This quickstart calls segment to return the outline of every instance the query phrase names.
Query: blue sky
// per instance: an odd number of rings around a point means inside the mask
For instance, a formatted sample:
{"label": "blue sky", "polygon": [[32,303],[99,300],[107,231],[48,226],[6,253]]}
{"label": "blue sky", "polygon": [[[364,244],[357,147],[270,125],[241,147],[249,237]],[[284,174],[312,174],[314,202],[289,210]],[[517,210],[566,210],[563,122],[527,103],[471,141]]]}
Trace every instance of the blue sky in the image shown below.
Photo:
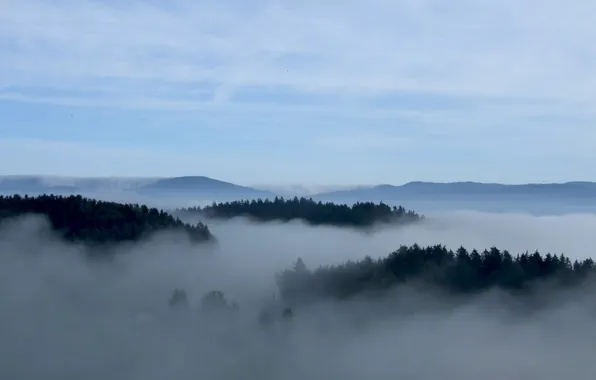
{"label": "blue sky", "polygon": [[413,180],[442,181],[468,180],[515,183],[596,179],[596,27],[593,22],[595,1],[515,0],[488,1],[468,0],[371,0],[367,2],[296,0],[170,1],[0,0],[0,174],[32,174],[88,176],[146,176],[205,175],[244,184],[295,184],[326,185],[390,183],[398,184]]}

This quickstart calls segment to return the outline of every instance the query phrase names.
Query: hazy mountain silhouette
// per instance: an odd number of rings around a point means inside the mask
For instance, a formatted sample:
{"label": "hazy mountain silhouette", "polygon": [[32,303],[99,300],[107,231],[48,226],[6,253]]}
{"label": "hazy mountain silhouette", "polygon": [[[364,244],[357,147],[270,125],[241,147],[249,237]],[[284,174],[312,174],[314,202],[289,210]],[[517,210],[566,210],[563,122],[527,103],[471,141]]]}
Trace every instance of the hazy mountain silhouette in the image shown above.
{"label": "hazy mountain silhouette", "polygon": [[185,199],[225,200],[243,198],[259,198],[276,197],[273,192],[238,185],[202,176],[189,176],[165,178],[111,178],[107,177],[85,178],[70,177],[32,176],[8,176],[0,177],[0,194],[23,194],[36,195],[46,193],[50,193],[62,195],[75,194],[96,194],[100,196],[106,193],[115,194],[119,193],[125,195],[131,196],[135,194],[156,198],[175,197]]}
{"label": "hazy mountain silhouette", "polygon": [[277,196],[274,193],[249,187],[237,185],[232,183],[218,180],[203,176],[185,176],[181,177],[164,178],[140,187],[137,191],[139,194],[153,196],[191,196],[195,198],[223,199],[234,198],[264,198]]}
{"label": "hazy mountain silhouette", "polygon": [[[104,177],[86,178],[26,175],[22,176],[0,176],[0,194],[26,194],[35,195],[50,193],[61,195],[78,194],[117,199],[135,199],[139,196],[157,200],[174,199],[183,203],[191,201],[220,201],[261,198],[274,198],[277,194],[273,191],[244,186],[203,176],[187,176],[164,178],[116,178]],[[549,202],[554,204],[561,201],[577,203],[585,207],[596,203],[596,182],[577,182],[513,185],[493,183],[465,182],[439,183],[417,181],[397,186],[386,184],[355,187],[350,189],[322,192],[311,195],[314,199],[349,203],[357,201],[377,201],[416,202],[421,201],[452,202],[463,207],[480,202],[514,202],[518,208],[525,203]],[[288,197],[294,196],[288,192],[283,196]]]}
{"label": "hazy mountain silhouette", "polygon": [[363,187],[347,190],[328,192],[317,194],[313,197],[320,199],[380,200],[418,199],[441,200],[458,200],[462,199],[473,200],[489,199],[493,200],[504,199],[502,200],[540,198],[544,199],[551,198],[569,198],[596,199],[596,182],[578,182],[535,184],[523,184],[515,185],[491,183],[467,182],[438,183],[428,182],[412,182],[399,186],[390,185],[386,184],[368,187]]}
{"label": "hazy mountain silhouette", "polygon": [[45,178],[41,176],[6,176],[0,178],[0,193],[20,193],[25,194],[52,193],[62,194],[63,193],[73,193],[80,190],[77,186],[65,184],[54,184],[47,182]]}

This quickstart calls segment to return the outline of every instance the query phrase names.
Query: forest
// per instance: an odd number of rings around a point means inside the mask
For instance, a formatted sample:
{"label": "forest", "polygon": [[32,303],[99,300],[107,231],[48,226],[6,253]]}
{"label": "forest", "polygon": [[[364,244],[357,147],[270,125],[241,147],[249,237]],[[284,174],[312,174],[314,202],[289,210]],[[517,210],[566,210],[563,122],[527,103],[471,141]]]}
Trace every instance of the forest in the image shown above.
{"label": "forest", "polygon": [[303,260],[299,258],[293,268],[288,269],[277,275],[277,282],[281,296],[289,303],[297,304],[324,299],[345,300],[356,296],[382,294],[386,291],[407,284],[426,287],[426,289],[445,294],[457,295],[472,294],[492,289],[501,289],[515,295],[530,294],[539,285],[547,284],[556,288],[569,287],[580,284],[596,270],[595,262],[590,258],[580,261],[576,260],[572,262],[567,256],[524,252],[514,256],[510,252],[493,247],[480,252],[476,250],[468,251],[462,246],[454,252],[442,245],[422,247],[415,244],[411,246],[402,246],[384,258],[374,260],[370,256],[358,261],[349,261],[340,265],[324,266],[309,270]]}
{"label": "forest", "polygon": [[299,198],[285,199],[281,196],[274,199],[240,200],[228,202],[214,202],[211,206],[184,208],[177,211],[184,213],[200,213],[210,218],[229,219],[240,216],[249,218],[259,222],[276,221],[288,222],[294,220],[300,220],[312,225],[348,226],[353,227],[370,227],[377,223],[411,223],[423,220],[424,216],[400,206],[390,206],[382,202],[378,203],[368,202],[358,202],[351,206],[344,204],[316,201],[311,198]]}
{"label": "forest", "polygon": [[[310,270],[302,259],[298,258],[293,266],[277,274],[276,279],[279,298],[263,308],[258,317],[258,323],[265,329],[278,322],[292,320],[294,313],[330,300],[335,305],[349,305],[351,301],[377,301],[388,306],[399,303],[403,312],[416,312],[420,299],[403,302],[395,291],[404,290],[417,290],[417,295],[434,296],[435,306],[441,306],[436,300],[445,300],[447,304],[456,305],[458,300],[465,301],[474,299],[469,297],[493,290],[500,290],[513,297],[508,299],[518,301],[523,312],[539,311],[542,300],[546,305],[558,291],[576,288],[585,283],[596,272],[596,263],[591,259],[572,261],[564,255],[542,254],[538,252],[515,254],[493,247],[480,252],[476,250],[469,251],[462,247],[453,252],[442,245],[436,245],[424,247],[415,244],[410,246],[402,246],[384,258],[374,259],[367,257],[358,261],[348,261],[339,265],[323,266]],[[221,290],[211,290],[203,295],[200,305],[201,311],[207,314],[214,314],[220,317],[237,313],[242,308],[237,303],[228,301]],[[168,302],[170,309],[188,311],[190,307],[185,289],[175,289]]]}
{"label": "forest", "polygon": [[[562,254],[520,253],[516,254],[494,247],[480,252],[462,247],[454,251],[442,245],[422,247],[416,244],[400,247],[384,258],[374,259],[363,254],[362,260],[309,269],[302,259],[298,258],[294,266],[275,275],[280,297],[288,304],[297,304],[323,299],[343,300],[362,295],[377,294],[407,284],[423,285],[449,294],[472,294],[495,288],[518,294],[528,294],[537,284],[548,283],[554,286],[567,287],[579,284],[596,269],[594,261],[590,259],[572,261]],[[215,239],[207,226],[202,221],[192,226],[164,211],[142,205],[100,201],[79,196],[42,195],[35,197],[13,195],[0,197],[0,226],[15,217],[31,214],[42,214],[49,220],[52,229],[65,240],[93,245],[142,240],[155,232],[171,230],[184,232],[194,242],[203,242]],[[425,218],[412,211],[407,211],[402,207],[390,207],[386,204],[360,203],[353,206],[316,202],[311,199],[297,198],[289,201],[278,197],[274,201],[263,200],[216,203],[209,207],[183,209],[187,213],[200,212],[226,219],[246,214],[261,221],[303,219],[313,224],[364,226],[380,221],[415,222]]]}
{"label": "forest", "polygon": [[194,225],[187,224],[162,210],[137,204],[125,204],[88,199],[79,195],[66,196],[44,195],[33,197],[25,195],[14,195],[10,196],[0,196],[0,226],[15,217],[32,214],[45,216],[48,220],[52,229],[62,238],[68,241],[97,245],[138,241],[160,231],[179,231],[184,233],[191,241],[196,243],[208,241],[214,239],[208,227],[201,222]]}

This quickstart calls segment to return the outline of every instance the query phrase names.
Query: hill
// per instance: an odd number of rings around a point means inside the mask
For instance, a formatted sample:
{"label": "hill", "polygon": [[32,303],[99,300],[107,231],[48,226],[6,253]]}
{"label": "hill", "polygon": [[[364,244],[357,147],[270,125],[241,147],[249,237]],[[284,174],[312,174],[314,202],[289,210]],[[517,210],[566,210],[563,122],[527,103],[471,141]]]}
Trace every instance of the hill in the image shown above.
{"label": "hill", "polygon": [[385,184],[369,187],[361,187],[356,189],[319,193],[312,197],[316,199],[333,199],[368,200],[374,201],[385,200],[417,199],[448,200],[481,200],[485,199],[504,200],[521,200],[539,197],[546,199],[566,198],[571,199],[596,199],[596,182],[579,182],[536,184],[521,184],[517,185],[490,183],[466,182],[439,183],[427,182],[412,182],[399,186]]}
{"label": "hill", "polygon": [[221,200],[247,198],[270,197],[276,196],[271,192],[238,185],[228,182],[218,180],[203,176],[185,176],[183,177],[163,178],[142,186],[137,191],[139,194],[151,196],[178,196],[193,197],[196,199],[212,199]]}
{"label": "hill", "polygon": [[214,239],[208,228],[203,222],[193,226],[185,223],[165,212],[139,204],[125,204],[100,201],[79,196],[69,196],[45,195],[34,197],[15,195],[11,196],[0,196],[0,226],[13,218],[32,214],[45,216],[49,221],[52,229],[66,240],[91,244],[108,244],[129,241],[138,241],[156,232],[163,231],[179,231],[184,233],[194,242],[201,242]]}
{"label": "hill", "polygon": [[10,176],[0,176],[0,194],[7,195],[17,194],[26,195],[56,194],[63,195],[82,195],[93,198],[98,198],[110,200],[137,199],[141,196],[149,202],[154,198],[158,199],[173,198],[181,201],[200,200],[226,200],[263,197],[275,197],[274,192],[237,185],[203,176],[191,176],[160,178],[83,177],[67,177],[26,175],[22,176],[12,175]]}
{"label": "hill", "polygon": [[201,213],[210,218],[229,219],[236,217],[243,216],[259,221],[280,221],[285,222],[293,220],[300,220],[313,225],[325,225],[363,227],[369,227],[376,223],[414,223],[424,218],[413,211],[398,206],[392,207],[383,203],[376,204],[371,202],[359,203],[352,205],[318,202],[308,198],[300,198],[286,199],[277,197],[272,200],[268,199],[249,200],[214,203],[210,206],[187,208],[179,210],[184,213]]}

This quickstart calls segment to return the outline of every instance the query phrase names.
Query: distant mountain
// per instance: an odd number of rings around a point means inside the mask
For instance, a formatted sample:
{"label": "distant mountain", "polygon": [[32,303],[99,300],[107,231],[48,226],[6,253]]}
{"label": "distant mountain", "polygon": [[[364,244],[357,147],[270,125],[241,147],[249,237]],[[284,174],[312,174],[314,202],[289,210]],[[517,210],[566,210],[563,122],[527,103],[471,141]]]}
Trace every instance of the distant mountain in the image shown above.
{"label": "distant mountain", "polygon": [[42,176],[35,176],[0,176],[0,194],[12,194],[16,193],[34,195],[51,193],[59,195],[81,194],[100,198],[121,199],[132,201],[139,196],[143,197],[164,199],[171,198],[182,201],[193,200],[227,200],[245,198],[272,198],[277,195],[272,192],[238,185],[202,176],[191,176],[164,178],[123,178],[97,177],[93,178]]}
{"label": "distant mountain", "polygon": [[12,175],[7,176],[0,176],[0,193],[11,193],[34,194],[48,193],[61,194],[68,194],[84,192],[120,191],[133,190],[142,185],[157,180],[153,178],[117,178],[111,177],[99,178],[69,177],[24,175],[26,176]]}
{"label": "distant mountain", "polygon": [[164,178],[140,187],[137,191],[139,194],[151,196],[189,196],[198,199],[215,199],[219,200],[226,199],[255,198],[269,198],[277,196],[272,192],[234,184],[229,182],[222,181],[203,176],[186,176],[182,177]]}
{"label": "distant mountain", "polygon": [[106,200],[124,200],[132,202],[141,198],[145,202],[170,200],[182,203],[221,201],[261,198],[273,198],[277,195],[288,197],[303,191],[309,193],[304,195],[320,200],[328,200],[345,202],[362,201],[424,201],[428,200],[468,202],[490,200],[524,201],[529,200],[567,199],[583,202],[587,200],[596,201],[596,182],[578,182],[510,185],[494,183],[464,182],[441,183],[425,182],[412,182],[398,186],[390,185],[364,186],[314,193],[312,188],[302,187],[282,188],[270,187],[266,189],[243,186],[203,176],[187,176],[164,178],[137,178],[97,177],[93,178],[42,176],[14,176],[0,176],[0,194],[11,194],[15,193],[35,195],[50,193],[61,195],[78,194]]}
{"label": "distant mountain", "polygon": [[75,192],[79,189],[75,186],[66,184],[56,184],[48,183],[44,177],[38,176],[6,176],[0,178],[0,193],[18,193],[35,194],[49,191],[57,193],[68,192]]}
{"label": "distant mountain", "polygon": [[312,197],[319,199],[329,199],[370,200],[370,201],[411,199],[432,200],[475,200],[492,199],[497,200],[501,199],[558,198],[569,198],[596,199],[596,182],[574,182],[539,184],[526,184],[514,185],[491,183],[465,182],[440,183],[426,182],[411,182],[401,186],[383,185],[364,187],[357,189],[319,193]]}

